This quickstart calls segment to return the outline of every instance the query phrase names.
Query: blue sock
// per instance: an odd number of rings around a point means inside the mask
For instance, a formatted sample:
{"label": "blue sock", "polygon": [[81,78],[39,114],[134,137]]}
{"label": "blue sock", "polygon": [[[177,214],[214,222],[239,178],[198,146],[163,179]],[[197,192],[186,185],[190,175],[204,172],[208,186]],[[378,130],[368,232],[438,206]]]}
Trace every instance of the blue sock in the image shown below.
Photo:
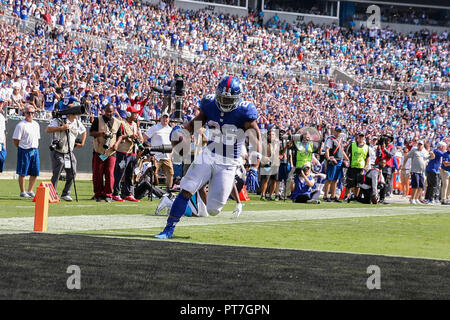
{"label": "blue sock", "polygon": [[189,198],[184,195],[181,193],[179,193],[173,203],[167,221],[167,226],[175,226],[176,224],[184,214],[189,201]]}

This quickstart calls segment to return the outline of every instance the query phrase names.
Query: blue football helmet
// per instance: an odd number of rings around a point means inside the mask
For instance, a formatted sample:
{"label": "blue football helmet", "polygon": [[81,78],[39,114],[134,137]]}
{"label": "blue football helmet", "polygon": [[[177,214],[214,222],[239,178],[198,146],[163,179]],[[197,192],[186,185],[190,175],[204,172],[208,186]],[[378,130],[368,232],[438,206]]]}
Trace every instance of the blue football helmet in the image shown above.
{"label": "blue football helmet", "polygon": [[237,106],[241,98],[242,91],[240,82],[237,77],[229,76],[225,76],[219,83],[216,92],[216,103],[219,109],[223,112],[230,112],[234,110]]}

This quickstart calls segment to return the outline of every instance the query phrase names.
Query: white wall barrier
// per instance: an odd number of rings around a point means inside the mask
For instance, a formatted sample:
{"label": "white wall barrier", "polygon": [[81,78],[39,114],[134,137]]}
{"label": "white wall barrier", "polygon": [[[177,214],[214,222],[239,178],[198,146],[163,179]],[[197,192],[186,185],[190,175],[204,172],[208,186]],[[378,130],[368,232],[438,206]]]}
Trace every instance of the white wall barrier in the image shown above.
{"label": "white wall barrier", "polygon": [[241,0],[245,2],[245,7],[234,6],[215,3],[197,1],[189,0],[175,0],[174,4],[176,8],[180,8],[188,10],[198,10],[205,9],[211,12],[228,14],[235,15],[244,16],[248,15],[248,0]]}

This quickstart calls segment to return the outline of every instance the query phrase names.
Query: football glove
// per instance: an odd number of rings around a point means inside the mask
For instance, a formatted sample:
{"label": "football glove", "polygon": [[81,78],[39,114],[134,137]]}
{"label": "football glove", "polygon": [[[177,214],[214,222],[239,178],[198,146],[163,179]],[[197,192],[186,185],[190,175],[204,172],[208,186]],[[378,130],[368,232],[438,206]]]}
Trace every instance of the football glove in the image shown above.
{"label": "football glove", "polygon": [[247,171],[247,176],[246,181],[247,191],[254,193],[256,193],[258,188],[259,188],[258,177],[258,173],[256,168],[250,168],[248,172]]}

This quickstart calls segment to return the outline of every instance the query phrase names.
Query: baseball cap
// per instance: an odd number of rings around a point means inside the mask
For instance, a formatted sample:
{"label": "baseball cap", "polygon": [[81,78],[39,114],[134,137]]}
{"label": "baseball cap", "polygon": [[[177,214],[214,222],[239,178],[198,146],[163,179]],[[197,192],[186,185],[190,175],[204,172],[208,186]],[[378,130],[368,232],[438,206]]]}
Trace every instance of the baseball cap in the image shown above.
{"label": "baseball cap", "polygon": [[341,131],[342,133],[342,127],[338,126],[336,126],[335,129],[335,131]]}
{"label": "baseball cap", "polygon": [[139,111],[135,108],[133,106],[129,106],[126,110],[127,112],[134,113],[138,113]]}
{"label": "baseball cap", "polygon": [[365,134],[361,132],[356,136],[365,136]]}
{"label": "baseball cap", "polygon": [[167,116],[168,117],[169,117],[169,113],[165,112],[163,113],[162,113],[161,117]]}
{"label": "baseball cap", "polygon": [[423,140],[419,140],[417,143],[417,144],[421,144],[424,145],[424,141]]}
{"label": "baseball cap", "polygon": [[441,141],[437,143],[437,146],[440,147],[447,147],[447,144],[445,142]]}

